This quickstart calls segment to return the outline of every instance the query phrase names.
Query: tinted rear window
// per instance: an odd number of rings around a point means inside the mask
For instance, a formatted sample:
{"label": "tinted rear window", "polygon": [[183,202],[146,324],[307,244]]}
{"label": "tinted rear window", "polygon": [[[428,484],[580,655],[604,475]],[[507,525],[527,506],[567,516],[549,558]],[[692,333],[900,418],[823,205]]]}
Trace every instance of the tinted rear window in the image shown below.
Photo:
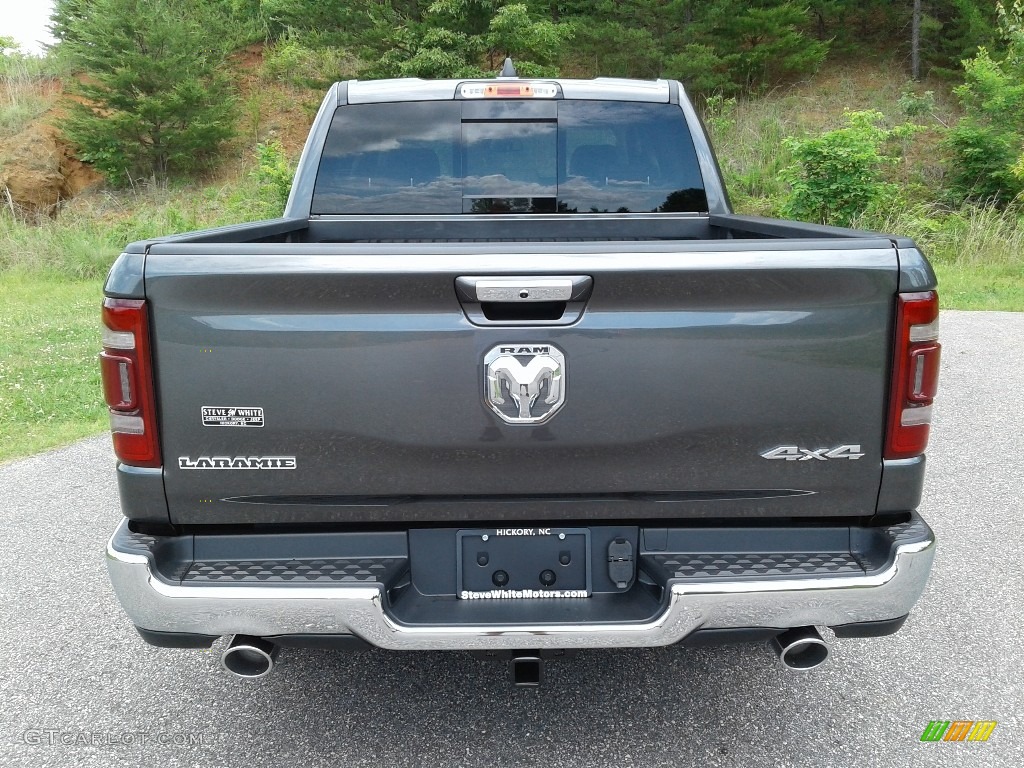
{"label": "tinted rear window", "polygon": [[666,104],[561,100],[557,101],[469,101],[393,103],[344,106],[337,109],[329,131],[314,190],[312,212],[318,214],[376,213],[389,214],[511,213],[704,212],[708,207],[694,147],[679,106]]}

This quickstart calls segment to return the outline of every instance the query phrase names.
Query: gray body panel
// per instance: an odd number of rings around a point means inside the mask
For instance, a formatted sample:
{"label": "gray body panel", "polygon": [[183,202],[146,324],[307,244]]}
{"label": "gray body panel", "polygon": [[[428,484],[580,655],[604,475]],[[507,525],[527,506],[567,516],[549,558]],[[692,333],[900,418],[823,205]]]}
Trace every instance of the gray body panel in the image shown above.
{"label": "gray body panel", "polygon": [[[261,244],[244,247],[193,242],[154,244],[147,256],[145,290],[151,305],[166,491],[171,522],[182,524],[810,516],[868,516],[875,512],[882,473],[881,447],[888,386],[892,308],[900,274],[896,248],[885,238],[839,237],[829,240],[735,240],[638,243]],[[594,289],[581,320],[568,327],[476,327],[467,319],[454,288],[458,276],[517,275],[590,275]],[[483,358],[487,350],[505,342],[552,343],[566,354],[567,400],[559,414],[541,426],[504,424],[484,403]],[[289,470],[179,470],[178,457],[296,457],[296,468]],[[858,444],[865,456],[857,460],[770,461],[759,454],[783,444],[816,449]],[[265,426],[246,429],[202,426],[202,406],[264,408]]]}

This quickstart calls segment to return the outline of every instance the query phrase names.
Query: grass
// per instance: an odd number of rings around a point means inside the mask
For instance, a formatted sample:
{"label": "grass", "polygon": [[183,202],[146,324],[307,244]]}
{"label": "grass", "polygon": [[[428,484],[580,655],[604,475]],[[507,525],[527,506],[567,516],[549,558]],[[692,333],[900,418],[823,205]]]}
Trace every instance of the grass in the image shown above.
{"label": "grass", "polygon": [[156,186],[121,192],[88,192],[69,202],[54,220],[46,216],[14,216],[0,205],[0,272],[19,271],[29,274],[61,275],[73,280],[103,277],[125,243],[176,233],[280,215],[280,209],[266,192],[261,193],[247,176],[230,183],[206,187],[190,186]]}
{"label": "grass", "polygon": [[939,282],[940,305],[945,309],[1000,311],[1024,311],[1024,265],[986,265],[967,267],[955,264],[934,263]]}
{"label": "grass", "polygon": [[0,137],[15,135],[45,113],[52,104],[52,99],[45,94],[46,86],[52,83],[52,76],[48,72],[48,64],[44,59],[18,53],[6,54],[0,53]]}
{"label": "grass", "polygon": [[106,411],[103,405],[96,354],[99,350],[99,306],[102,290],[100,280],[70,280],[62,276],[7,272],[0,275],[0,462],[70,443],[80,438],[98,433],[106,427]]}
{"label": "grass", "polygon": [[21,273],[21,280],[29,280],[32,275],[48,276],[52,281],[60,278],[73,281],[102,276],[112,263],[124,243],[115,241],[110,227],[104,225],[101,220],[58,222],[45,219],[36,224],[26,222],[2,212],[0,216],[0,274]]}
{"label": "grass", "polygon": [[901,207],[887,215],[866,218],[861,226],[879,231],[910,236],[928,256],[939,278],[940,303],[944,309],[1024,311],[1024,212],[1016,209],[1001,210],[991,207],[968,207],[954,211],[945,210],[938,206],[918,205]]}
{"label": "grass", "polygon": [[74,201],[55,219],[22,220],[0,210],[0,462],[67,444],[75,440],[103,431],[107,425],[96,358],[99,351],[99,310],[104,276],[126,242],[261,217],[269,214],[247,179],[237,183],[206,188],[161,188],[115,194],[91,192]]}

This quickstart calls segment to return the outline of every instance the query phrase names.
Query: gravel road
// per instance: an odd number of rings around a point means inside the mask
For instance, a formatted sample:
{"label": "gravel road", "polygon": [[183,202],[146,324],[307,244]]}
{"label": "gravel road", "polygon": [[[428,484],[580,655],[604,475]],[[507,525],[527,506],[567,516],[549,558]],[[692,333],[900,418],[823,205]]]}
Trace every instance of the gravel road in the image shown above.
{"label": "gravel road", "polygon": [[[216,652],[159,650],[144,645],[123,616],[108,585],[103,558],[104,542],[119,518],[111,454],[106,437],[0,467],[0,539],[12,567],[0,581],[0,766],[109,766],[118,764],[176,766],[691,766],[1019,766],[1024,755],[1024,641],[1019,631],[1024,598],[1019,562],[1024,552],[1021,493],[1024,482],[1024,420],[1016,397],[1024,386],[1024,314],[947,312],[942,315],[943,369],[923,512],[940,537],[936,568],[928,589],[903,631],[886,639],[837,641],[830,664],[809,674],[784,673],[766,646],[581,652],[573,662],[550,662],[544,688],[512,689],[502,666],[458,654],[370,652],[352,655],[286,649],[274,674],[262,682],[237,681],[220,670]],[[987,743],[920,743],[921,732],[932,719],[999,721]]]}

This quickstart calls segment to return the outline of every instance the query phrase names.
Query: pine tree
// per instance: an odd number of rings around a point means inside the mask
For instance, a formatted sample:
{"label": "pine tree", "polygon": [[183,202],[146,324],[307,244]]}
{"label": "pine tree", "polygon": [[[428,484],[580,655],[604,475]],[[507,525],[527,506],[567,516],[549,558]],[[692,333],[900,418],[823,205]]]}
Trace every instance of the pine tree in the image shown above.
{"label": "pine tree", "polygon": [[233,103],[230,86],[222,67],[232,40],[225,18],[218,7],[198,0],[63,0],[57,4],[54,30],[59,36],[61,52],[83,75],[71,90],[76,97],[64,132],[80,148],[82,157],[118,184],[141,175],[162,179],[170,175],[195,172],[211,165],[224,142],[234,134]]}
{"label": "pine tree", "polygon": [[809,36],[805,31],[813,25],[808,9],[787,0],[757,0],[740,4],[732,0],[712,0],[698,3],[691,0],[675,0],[667,6],[675,11],[679,23],[674,32],[666,34],[665,42],[679,52],[667,59],[666,75],[680,78],[693,90],[701,92],[751,90],[808,75],[817,69],[827,54],[829,43]]}

